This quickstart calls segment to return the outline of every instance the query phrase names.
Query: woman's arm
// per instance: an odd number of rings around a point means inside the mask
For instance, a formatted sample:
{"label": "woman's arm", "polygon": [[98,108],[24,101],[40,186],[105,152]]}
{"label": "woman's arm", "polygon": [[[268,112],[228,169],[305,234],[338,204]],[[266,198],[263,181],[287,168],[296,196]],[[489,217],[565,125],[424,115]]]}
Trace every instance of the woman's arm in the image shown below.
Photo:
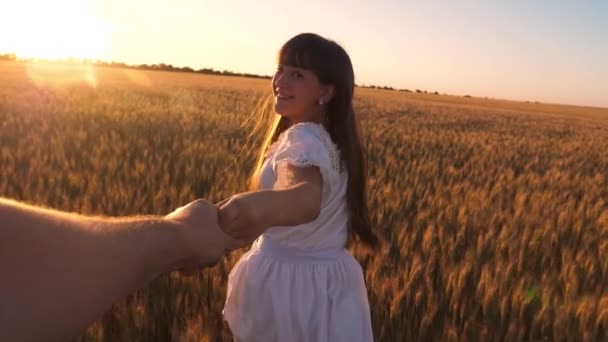
{"label": "woman's arm", "polygon": [[282,162],[277,168],[277,180],[272,190],[263,190],[238,194],[231,197],[218,204],[220,208],[219,215],[220,225],[225,232],[237,239],[245,241],[252,241],[270,227],[277,226],[294,226],[312,221],[319,215],[321,206],[323,187],[323,180],[319,168],[315,166],[298,167]]}
{"label": "woman's arm", "polygon": [[2,275],[0,282],[0,341],[42,340],[47,341],[66,340],[78,333],[110,307],[112,303],[145,284],[163,272],[179,267],[200,264],[213,264],[220,258],[231,240],[225,237],[217,225],[217,213],[213,205],[200,201],[194,202],[165,217],[113,218],[95,218],[29,206],[0,198],[0,271]]}

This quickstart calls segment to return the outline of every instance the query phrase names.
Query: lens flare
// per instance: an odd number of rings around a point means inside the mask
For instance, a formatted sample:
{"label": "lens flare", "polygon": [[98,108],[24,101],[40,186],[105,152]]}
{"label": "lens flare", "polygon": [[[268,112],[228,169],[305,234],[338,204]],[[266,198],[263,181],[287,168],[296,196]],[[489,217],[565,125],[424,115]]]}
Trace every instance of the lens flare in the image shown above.
{"label": "lens flare", "polygon": [[126,69],[123,71],[126,77],[133,83],[139,86],[145,87],[149,87],[153,85],[153,83],[151,79],[147,76],[145,72],[139,70],[133,69]]}
{"label": "lens flare", "polygon": [[[108,36],[112,29],[111,25],[96,14],[90,1],[64,0],[51,1],[34,0],[14,1],[3,8],[0,18],[0,31],[13,32],[0,43],[0,50],[15,52],[19,58],[44,60],[83,59],[91,60],[100,58],[106,49]],[[73,82],[84,82],[91,85],[96,84],[95,73],[92,66],[82,65],[61,65],[53,66],[47,63],[40,62],[28,63],[28,73],[36,83],[52,83],[63,84]]]}
{"label": "lens flare", "polygon": [[50,86],[57,87],[80,84],[95,87],[97,84],[96,70],[94,66],[90,64],[67,64],[55,62],[41,61],[28,63],[26,68],[29,78],[38,86]]}

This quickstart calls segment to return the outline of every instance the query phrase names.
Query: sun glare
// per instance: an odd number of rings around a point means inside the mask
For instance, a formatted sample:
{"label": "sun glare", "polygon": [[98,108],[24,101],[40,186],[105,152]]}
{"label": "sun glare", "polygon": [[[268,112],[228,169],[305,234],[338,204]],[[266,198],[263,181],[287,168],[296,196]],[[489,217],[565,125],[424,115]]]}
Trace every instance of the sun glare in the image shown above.
{"label": "sun glare", "polygon": [[101,59],[107,45],[107,39],[111,30],[109,23],[95,13],[92,3],[87,0],[58,0],[54,1],[36,0],[13,1],[3,6],[0,12],[0,32],[12,32],[0,39],[0,53],[15,53],[20,59],[35,59],[27,64],[27,73],[31,80],[39,85],[49,85],[58,86],[83,83],[94,87],[97,83],[95,68],[91,65],[65,65],[47,62],[49,61],[70,59],[83,60],[90,60]]}
{"label": "sun glare", "polygon": [[92,59],[99,58],[106,48],[106,42],[110,27],[108,23],[94,13],[92,6],[86,1],[61,0],[55,1],[29,0],[24,1],[15,1],[3,6],[2,13],[0,17],[2,31],[11,33],[4,42],[0,44],[0,50],[15,53],[21,58],[35,58],[52,60],[65,58]]}

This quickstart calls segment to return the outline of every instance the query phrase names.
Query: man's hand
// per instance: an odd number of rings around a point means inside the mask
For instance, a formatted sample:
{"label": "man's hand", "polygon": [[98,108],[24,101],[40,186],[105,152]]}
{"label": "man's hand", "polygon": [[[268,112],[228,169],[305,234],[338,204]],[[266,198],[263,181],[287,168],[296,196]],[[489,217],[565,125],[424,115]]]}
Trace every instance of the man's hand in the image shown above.
{"label": "man's hand", "polygon": [[256,200],[255,193],[240,193],[225,199],[217,204],[219,211],[219,223],[223,231],[235,239],[248,243],[254,240],[265,231],[268,227],[263,221],[261,214],[256,206]]}
{"label": "man's hand", "polygon": [[178,225],[178,232],[182,238],[185,258],[176,267],[187,271],[215,265],[224,255],[227,252],[240,246],[239,242],[235,240],[223,232],[218,223],[218,215],[217,208],[212,204],[204,200],[199,199],[175,210],[164,218]]}

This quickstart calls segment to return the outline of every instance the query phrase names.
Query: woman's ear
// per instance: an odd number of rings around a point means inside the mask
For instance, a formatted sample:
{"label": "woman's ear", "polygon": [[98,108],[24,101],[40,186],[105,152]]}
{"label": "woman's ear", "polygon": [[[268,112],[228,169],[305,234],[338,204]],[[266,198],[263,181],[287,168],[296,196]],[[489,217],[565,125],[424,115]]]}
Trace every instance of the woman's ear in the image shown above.
{"label": "woman's ear", "polygon": [[323,87],[320,100],[322,100],[322,103],[328,103],[332,100],[335,95],[335,87],[333,84],[329,84],[324,86]]}
{"label": "woman's ear", "polygon": [[273,96],[276,96],[277,95],[276,86],[276,80],[273,76],[271,83],[272,92]]}

